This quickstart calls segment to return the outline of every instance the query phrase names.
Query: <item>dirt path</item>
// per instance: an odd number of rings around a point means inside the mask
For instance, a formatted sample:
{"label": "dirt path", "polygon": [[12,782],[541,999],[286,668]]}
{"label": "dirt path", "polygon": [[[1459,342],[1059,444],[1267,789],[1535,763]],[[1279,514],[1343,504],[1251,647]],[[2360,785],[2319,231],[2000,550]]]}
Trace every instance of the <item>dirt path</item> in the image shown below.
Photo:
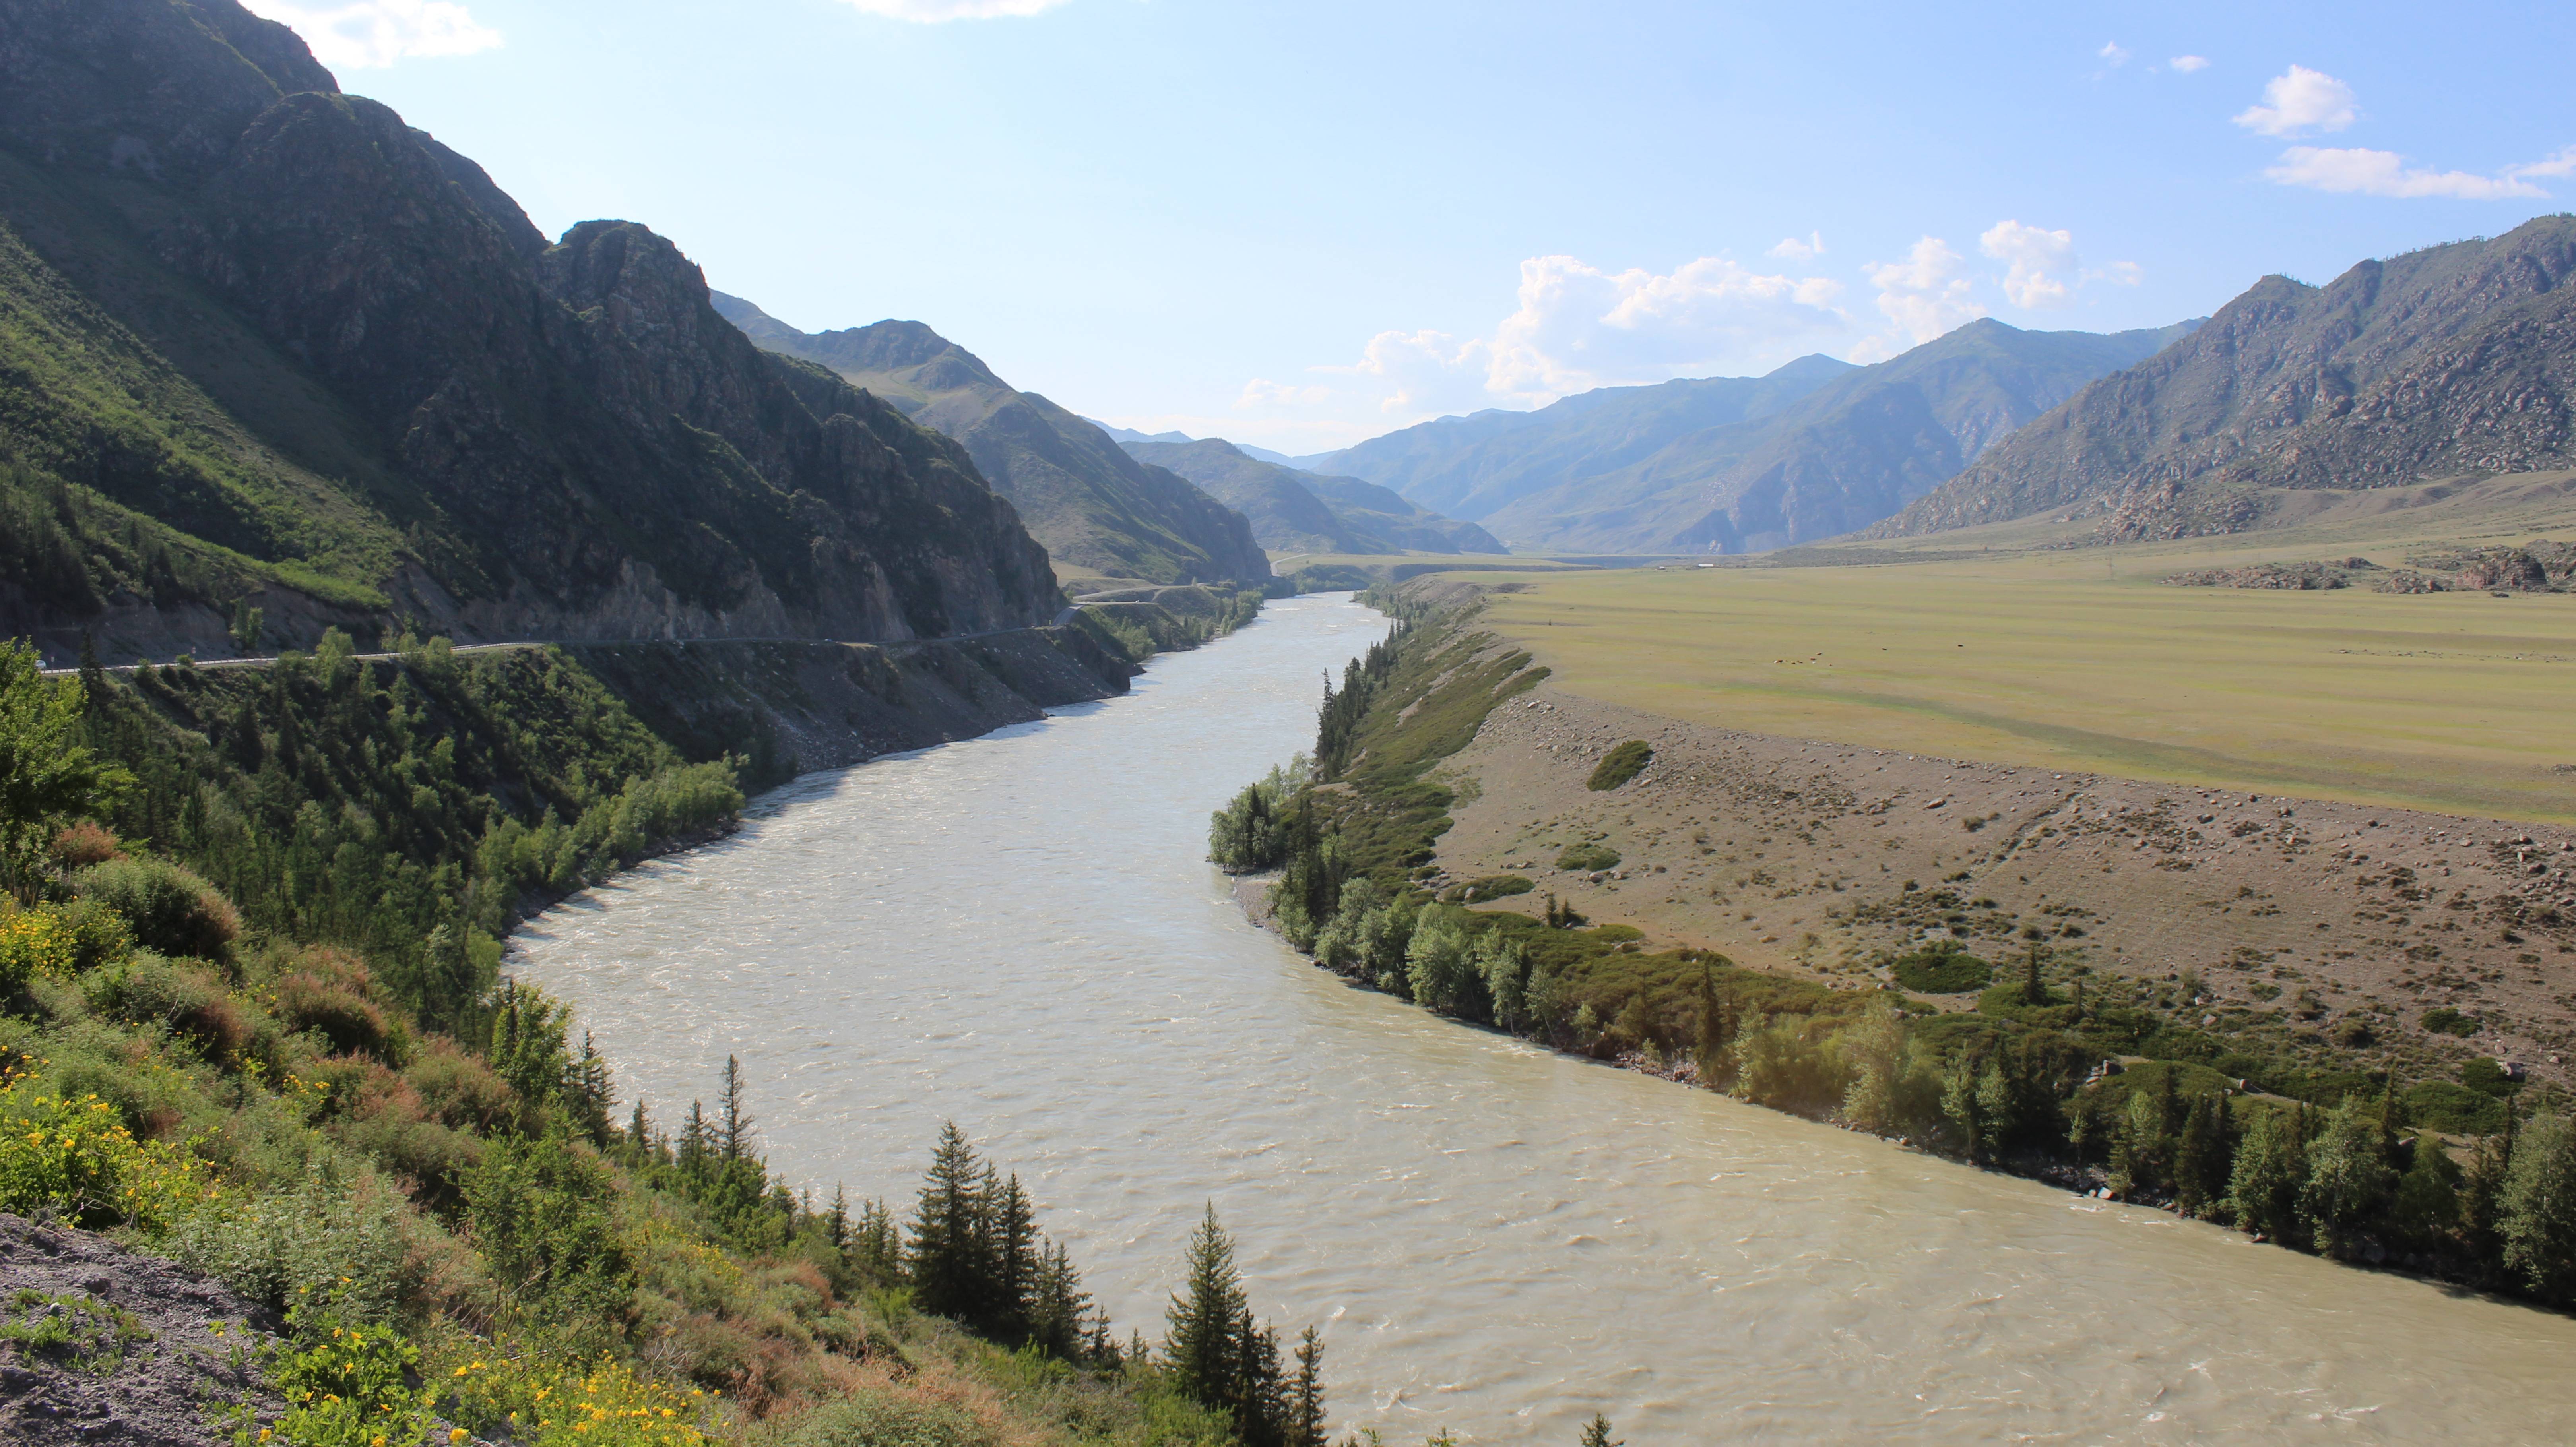
{"label": "dirt path", "polygon": [[[1711,947],[1749,966],[1797,972],[1855,988],[1877,983],[1879,961],[1927,939],[1957,938],[1991,961],[2018,958],[2031,932],[2094,969],[2165,980],[2197,975],[2212,1012],[2235,1007],[2395,1060],[2411,1075],[2487,1055],[2528,1064],[2535,1079],[2567,1080],[2576,1034],[2576,833],[2431,814],[1873,751],[1685,724],[1544,688],[1499,710],[1442,774],[1462,791],[1437,860],[1454,881],[1507,872],[1525,875],[1599,921],[1635,924],[1659,944]],[[1644,774],[1614,793],[1591,793],[1584,782],[1605,751],[1627,738],[1645,738],[1657,752]],[[1615,872],[1556,870],[1560,849],[1592,836],[1622,856]],[[2426,1031],[2424,1013],[2444,1005],[2482,1022],[2472,1038]]]}

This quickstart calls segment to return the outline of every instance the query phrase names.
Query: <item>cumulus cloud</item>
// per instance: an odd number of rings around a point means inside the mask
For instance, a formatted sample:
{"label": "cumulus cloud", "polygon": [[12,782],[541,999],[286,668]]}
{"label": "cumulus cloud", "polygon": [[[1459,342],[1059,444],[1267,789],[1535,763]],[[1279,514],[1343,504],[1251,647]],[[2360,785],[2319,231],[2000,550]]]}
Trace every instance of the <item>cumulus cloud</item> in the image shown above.
{"label": "cumulus cloud", "polygon": [[2294,63],[2281,75],[2265,83],[2264,102],[2233,116],[2234,123],[2264,135],[2291,137],[2314,131],[2335,131],[2347,127],[2357,119],[2357,98],[2350,85],[2323,73]]}
{"label": "cumulus cloud", "polygon": [[[1940,239],[1928,235],[1918,240],[1901,263],[1872,263],[1863,269],[1871,284],[1879,289],[1876,301],[1879,310],[1913,345],[1929,341],[1987,313],[1971,299],[1971,281],[1965,273],[1966,259]],[[1863,350],[1873,356],[1900,351],[1887,341]]]}
{"label": "cumulus cloud", "polygon": [[2570,146],[2541,161],[2511,168],[2505,174],[2516,178],[2547,177],[2563,178],[2576,174],[2576,146]]}
{"label": "cumulus cloud", "polygon": [[313,0],[244,0],[250,12],[293,28],[325,66],[342,69],[383,68],[401,59],[464,56],[503,45],[501,34],[477,22],[464,5],[448,0],[360,0],[336,4]]}
{"label": "cumulus cloud", "polygon": [[1804,240],[1794,237],[1785,238],[1767,250],[1766,254],[1772,257],[1799,263],[1807,263],[1824,254],[1826,249],[1819,230]]}
{"label": "cumulus cloud", "polygon": [[2295,146],[2284,151],[2278,162],[2263,173],[2275,183],[2331,192],[2398,198],[2441,198],[2475,200],[2542,197],[2548,194],[2525,178],[2536,175],[2563,175],[2576,168],[2567,155],[2494,176],[2458,171],[2437,171],[2408,167],[2398,153],[2368,149]]}
{"label": "cumulus cloud", "polygon": [[2096,54],[2114,68],[2123,65],[2132,57],[2130,51],[2114,41],[2105,43]]}
{"label": "cumulus cloud", "polygon": [[[1469,410],[1490,404],[1484,394],[1491,353],[1490,343],[1480,338],[1462,339],[1437,330],[1404,331],[1388,330],[1373,336],[1355,364],[1313,368],[1317,373],[1353,377],[1362,391],[1374,395],[1378,411],[1410,415]],[[1333,395],[1328,388],[1321,397],[1305,395],[1296,400],[1320,402]],[[1249,406],[1250,390],[1237,407]]]}
{"label": "cumulus cloud", "polygon": [[2167,62],[2171,69],[2185,73],[2195,73],[2208,67],[2211,63],[2209,59],[2203,56],[2187,54],[2173,57]]}
{"label": "cumulus cloud", "polygon": [[2076,274],[2079,267],[2070,232],[2063,229],[2051,231],[2006,218],[1980,236],[1980,250],[1988,257],[2009,263],[2002,285],[2007,298],[2016,306],[2031,309],[2062,307],[2072,300],[2073,283],[2068,279]]}
{"label": "cumulus cloud", "polygon": [[1521,400],[1544,400],[1597,386],[1661,380],[1676,376],[1765,370],[1848,334],[1849,320],[1833,304],[1842,287],[1831,279],[1759,273],[1727,258],[1702,257],[1663,275],[1636,268],[1613,273],[1561,254],[1523,261],[1517,310],[1495,329],[1487,386],[1491,392]]}
{"label": "cumulus cloud", "polygon": [[882,17],[918,23],[937,23],[950,21],[1032,16],[1070,1],[1066,0],[842,0],[862,12]]}

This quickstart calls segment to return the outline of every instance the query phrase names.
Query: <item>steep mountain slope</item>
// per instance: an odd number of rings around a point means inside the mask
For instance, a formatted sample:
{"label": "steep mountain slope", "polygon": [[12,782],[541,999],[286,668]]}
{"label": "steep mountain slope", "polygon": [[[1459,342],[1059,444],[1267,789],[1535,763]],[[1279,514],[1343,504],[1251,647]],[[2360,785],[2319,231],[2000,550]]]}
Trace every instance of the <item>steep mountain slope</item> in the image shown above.
{"label": "steep mountain slope", "polygon": [[1325,477],[1254,458],[1234,444],[1214,438],[1190,441],[1122,440],[1122,446],[1139,460],[1174,471],[1247,516],[1262,547],[1282,551],[1378,554],[1414,551],[1447,553],[1507,551],[1481,527],[1448,519],[1418,507],[1391,490],[1352,478]]}
{"label": "steep mountain slope", "polygon": [[2123,537],[2242,527],[2264,510],[2247,486],[2370,487],[2434,476],[2566,465],[2570,331],[2561,287],[2576,270],[2576,218],[2540,217],[2497,239],[2464,242],[2359,264],[2321,289],[2276,276],[2262,279],[2186,341],[2139,365],[2100,380],[1877,530],[1884,535],[1916,534],[2064,508],[2110,513]]}
{"label": "steep mountain slope", "polygon": [[[588,222],[551,247],[482,172],[376,103],[344,94],[291,33],[224,0],[23,0],[0,8],[0,494],[10,534],[0,556],[0,632],[33,632],[59,652],[92,632],[109,654],[307,642],[330,622],[372,633],[403,617],[466,637],[928,636],[1042,622],[1059,606],[1045,555],[958,447],[819,369],[765,355],[713,312],[702,277],[668,242],[628,222]],[[266,612],[267,638],[232,638],[239,608]]]}
{"label": "steep mountain slope", "polygon": [[1563,547],[1613,551],[1758,552],[1853,530],[1889,516],[2061,401],[2090,379],[2143,359],[2189,331],[2192,325],[2114,334],[2029,332],[1981,319],[1878,365],[1845,373],[1763,417],[1677,436],[1639,460],[1611,468],[1577,464],[1563,483],[1516,500],[1484,520],[1505,537]]}
{"label": "steep mountain slope", "polygon": [[1522,498],[1577,477],[1611,471],[1646,459],[1676,439],[1701,431],[1769,416],[1853,368],[1830,358],[1811,355],[1762,377],[1678,380],[1651,387],[1606,388],[1570,397],[1533,412],[1491,410],[1464,417],[1443,417],[1298,464],[1320,474],[1353,476],[1392,488],[1418,504],[1453,517],[1482,521]]}
{"label": "steep mountain slope", "polygon": [[762,349],[819,363],[963,445],[998,492],[1009,498],[1057,562],[1101,574],[1166,583],[1231,581],[1257,583],[1271,576],[1247,521],[1175,474],[1136,461],[1100,428],[1035,393],[1014,390],[976,357],[917,322],[887,320],[867,327],[808,335],[777,321],[746,300],[718,294],[716,308]]}

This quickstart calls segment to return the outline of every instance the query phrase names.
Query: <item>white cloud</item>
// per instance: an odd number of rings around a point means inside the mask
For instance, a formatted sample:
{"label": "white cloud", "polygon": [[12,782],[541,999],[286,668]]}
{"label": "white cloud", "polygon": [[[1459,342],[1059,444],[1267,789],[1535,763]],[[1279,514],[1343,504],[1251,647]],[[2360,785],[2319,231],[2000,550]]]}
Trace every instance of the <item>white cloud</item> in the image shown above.
{"label": "white cloud", "polygon": [[2253,106],[2233,118],[2234,123],[2265,135],[2292,137],[2311,130],[2336,131],[2351,125],[2357,117],[2357,97],[2349,85],[2321,72],[2293,64],[2281,75],[2265,83],[2263,104]]}
{"label": "white cloud", "polygon": [[2142,284],[2143,271],[2139,264],[2132,261],[2115,261],[2104,270],[2083,272],[2084,280],[2106,280],[2116,285],[2135,286]]}
{"label": "white cloud", "polygon": [[2010,264],[2001,286],[2012,304],[2028,309],[2062,307],[2073,299],[2068,276],[2079,267],[2070,232],[2062,229],[2051,231],[2009,219],[1999,222],[1980,236],[1980,250],[1987,256]]}
{"label": "white cloud", "polygon": [[2285,150],[2278,163],[2264,171],[2267,178],[2279,184],[2339,193],[2399,198],[2435,197],[2470,200],[2542,197],[2548,194],[2524,177],[2534,175],[2563,175],[2576,168],[2567,153],[2527,168],[2516,168],[2496,177],[2458,171],[2439,172],[2407,167],[2399,154],[2375,149],[2296,147]]}
{"label": "white cloud", "polygon": [[1824,254],[1826,249],[1819,230],[1804,240],[1794,237],[1785,238],[1767,250],[1766,255],[1799,263],[1807,263]]}
{"label": "white cloud", "polygon": [[1850,320],[1833,304],[1842,286],[1826,278],[1760,274],[1726,258],[1702,257],[1663,275],[1637,269],[1609,273],[1569,256],[1546,256],[1522,262],[1518,310],[1497,327],[1492,347],[1487,390],[1523,401],[1543,401],[1592,387],[1663,380],[1676,376],[1763,371],[1848,334]]}
{"label": "white cloud", "polygon": [[1358,385],[1375,395],[1378,411],[1414,415],[1471,410],[1492,403],[1485,393],[1492,346],[1484,339],[1463,339],[1435,330],[1404,332],[1389,330],[1372,337],[1357,364],[1313,368],[1316,372],[1365,379]]}
{"label": "white cloud", "polygon": [[2124,65],[2131,57],[2131,52],[2114,41],[2105,43],[2096,54],[2114,67]]}
{"label": "white cloud", "polygon": [[2541,161],[2509,168],[2505,175],[2518,178],[2539,177],[2563,178],[2576,174],[2576,146],[2570,146]]}
{"label": "white cloud", "polygon": [[1239,409],[1248,410],[1257,408],[1319,403],[1331,399],[1331,389],[1320,386],[1299,387],[1256,377],[1248,382],[1234,405]]}
{"label": "white cloud", "polygon": [[842,0],[862,12],[882,17],[918,23],[937,23],[949,21],[1032,16],[1070,1],[1066,0]]}
{"label": "white cloud", "polygon": [[2195,73],[2208,67],[2211,63],[2208,58],[2197,55],[2182,55],[2171,58],[2168,63],[2171,69],[2185,73]]}
{"label": "white cloud", "polygon": [[[1894,263],[1873,263],[1863,268],[1872,285],[1880,289],[1875,304],[1913,345],[1929,341],[1987,313],[1970,298],[1971,282],[1964,273],[1965,259],[1939,238],[1924,236],[1911,248],[1905,261]],[[1894,345],[1894,339],[1872,339],[1876,346],[1867,346],[1853,357],[1892,355],[1903,348]]]}
{"label": "white cloud", "polygon": [[504,43],[501,34],[476,22],[465,6],[450,0],[359,0],[336,4],[323,0],[245,0],[246,8],[262,17],[288,25],[302,37],[320,62],[334,68],[359,69],[388,67],[400,59],[464,56],[499,47]]}

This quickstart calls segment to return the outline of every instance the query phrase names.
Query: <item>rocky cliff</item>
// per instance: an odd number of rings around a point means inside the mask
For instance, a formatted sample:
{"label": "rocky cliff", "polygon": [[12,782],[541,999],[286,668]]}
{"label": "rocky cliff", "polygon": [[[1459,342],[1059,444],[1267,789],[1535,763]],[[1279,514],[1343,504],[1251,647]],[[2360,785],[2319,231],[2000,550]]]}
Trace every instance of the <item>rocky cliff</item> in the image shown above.
{"label": "rocky cliff", "polygon": [[[226,0],[13,0],[0,15],[0,400],[9,417],[0,483],[21,540],[0,557],[0,632],[36,632],[55,647],[93,631],[115,652],[272,646],[338,622],[367,629],[402,617],[468,637],[928,637],[1044,623],[1060,606],[1046,555],[960,447],[821,369],[762,353],[714,312],[702,275],[669,242],[630,222],[585,222],[551,246],[481,170],[373,102],[343,94],[293,35]],[[243,609],[265,614],[267,636],[242,637]]]}

